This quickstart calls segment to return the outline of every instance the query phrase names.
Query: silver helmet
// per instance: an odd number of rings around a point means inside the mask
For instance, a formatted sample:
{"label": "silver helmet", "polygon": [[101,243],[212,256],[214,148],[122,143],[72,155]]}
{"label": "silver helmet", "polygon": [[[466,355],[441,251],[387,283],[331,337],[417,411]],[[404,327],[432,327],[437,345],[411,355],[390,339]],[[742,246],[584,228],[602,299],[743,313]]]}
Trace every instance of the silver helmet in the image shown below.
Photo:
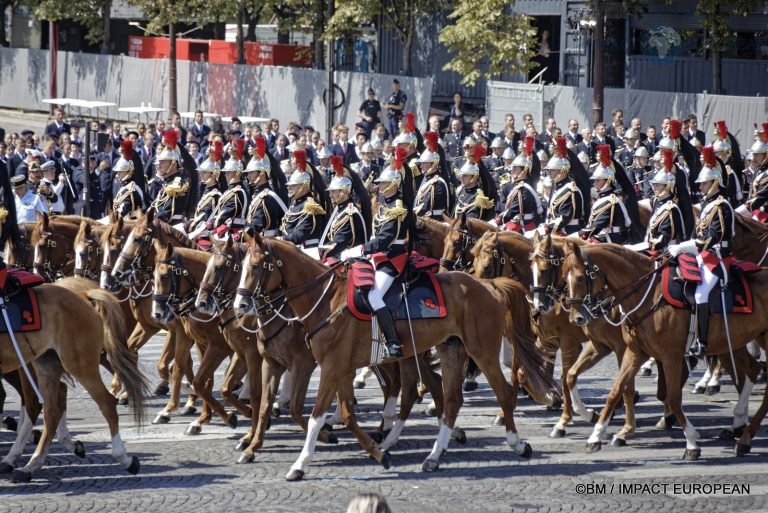
{"label": "silver helmet", "polygon": [[245,169],[245,172],[248,173],[255,171],[265,171],[269,172],[271,169],[271,164],[267,157],[261,159],[256,156],[254,156],[248,163]]}
{"label": "silver helmet", "polygon": [[641,146],[636,149],[634,153],[634,157],[649,157],[649,153],[647,147],[643,146]]}
{"label": "silver helmet", "polygon": [[286,185],[309,185],[311,182],[311,176],[308,172],[299,170],[298,169],[292,173]]}
{"label": "silver helmet", "polygon": [[502,159],[505,160],[514,160],[515,158],[515,153],[513,149],[511,147],[507,146],[502,155]]}
{"label": "silver helmet", "polygon": [[334,176],[326,190],[331,191],[342,190],[346,192],[350,192],[352,185],[352,180],[347,176],[342,174]]}
{"label": "silver helmet", "polygon": [[498,148],[504,148],[506,145],[501,137],[498,137],[494,138],[491,144],[491,149]]}
{"label": "silver helmet", "polygon": [[458,173],[458,176],[479,176],[479,168],[477,164],[467,161],[461,168]]}
{"label": "silver helmet", "polygon": [[375,181],[377,183],[386,182],[390,182],[395,183],[399,186],[402,181],[402,176],[400,172],[391,165],[389,165],[381,172],[379,176]]}
{"label": "silver helmet", "polygon": [[440,156],[438,152],[433,152],[428,149],[425,149],[418,159],[419,163],[435,163],[440,161]]}

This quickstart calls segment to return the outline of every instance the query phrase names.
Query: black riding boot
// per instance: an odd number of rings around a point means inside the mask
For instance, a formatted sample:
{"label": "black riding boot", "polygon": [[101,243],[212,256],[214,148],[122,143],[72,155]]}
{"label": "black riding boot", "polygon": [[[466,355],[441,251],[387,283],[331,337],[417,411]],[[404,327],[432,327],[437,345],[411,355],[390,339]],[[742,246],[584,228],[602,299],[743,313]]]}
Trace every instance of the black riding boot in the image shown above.
{"label": "black riding boot", "polygon": [[392,314],[389,309],[386,307],[373,312],[377,319],[386,341],[386,346],[389,358],[402,358],[402,347],[399,341],[395,328],[395,322]]}
{"label": "black riding boot", "polygon": [[689,350],[689,355],[701,358],[706,355],[709,324],[709,308],[708,303],[696,304],[697,320],[697,338],[691,346]]}

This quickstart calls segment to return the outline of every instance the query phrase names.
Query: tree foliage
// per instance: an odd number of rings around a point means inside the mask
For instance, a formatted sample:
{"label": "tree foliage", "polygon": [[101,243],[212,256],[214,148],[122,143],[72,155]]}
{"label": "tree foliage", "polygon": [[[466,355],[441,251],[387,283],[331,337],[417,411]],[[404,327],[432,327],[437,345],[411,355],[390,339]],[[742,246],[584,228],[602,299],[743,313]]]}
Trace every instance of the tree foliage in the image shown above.
{"label": "tree foliage", "polygon": [[479,79],[499,76],[505,72],[526,72],[539,64],[532,60],[536,54],[536,28],[532,26],[532,17],[521,13],[514,13],[510,10],[514,2],[507,0],[457,0],[453,11],[448,18],[454,22],[448,25],[438,38],[454,56],[442,69],[454,71],[461,75],[463,84],[474,85]]}
{"label": "tree foliage", "polygon": [[696,8],[696,14],[700,15],[702,24],[707,33],[704,42],[704,48],[718,52],[722,52],[735,46],[737,34],[728,24],[728,17],[733,16],[746,16],[754,12],[765,3],[759,0],[738,0],[734,1],[712,0],[698,0]]}
{"label": "tree foliage", "polygon": [[72,20],[82,25],[85,29],[85,39],[92,44],[101,43],[103,47],[108,46],[109,41],[104,41],[105,33],[105,19],[109,19],[112,4],[112,0],[81,0],[74,2],[63,0],[33,0],[28,2],[34,13],[36,19],[53,22],[64,20]]}
{"label": "tree foliage", "polygon": [[129,4],[140,8],[147,20],[147,31],[151,33],[160,34],[164,33],[165,27],[171,23],[182,23],[202,25],[218,21],[228,21],[234,19],[239,9],[244,6],[253,2],[240,1],[230,2],[219,0],[176,0],[172,2],[168,2],[153,0],[128,0]]}

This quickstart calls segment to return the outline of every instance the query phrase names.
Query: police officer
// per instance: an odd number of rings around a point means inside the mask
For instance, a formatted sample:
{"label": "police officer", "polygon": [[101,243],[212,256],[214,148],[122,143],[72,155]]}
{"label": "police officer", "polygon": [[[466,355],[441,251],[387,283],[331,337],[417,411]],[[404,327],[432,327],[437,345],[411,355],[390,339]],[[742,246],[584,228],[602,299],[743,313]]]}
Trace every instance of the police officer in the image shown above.
{"label": "police officer", "polygon": [[600,163],[592,174],[591,178],[594,182],[597,195],[597,199],[592,206],[590,217],[586,227],[580,231],[580,235],[583,239],[599,242],[606,242],[618,244],[624,244],[628,242],[628,234],[631,223],[631,219],[619,194],[615,191],[616,172],[612,162],[610,145],[602,145],[597,148]]}
{"label": "police officer", "polygon": [[702,147],[702,157],[704,164],[697,179],[702,196],[701,209],[695,231],[695,238],[669,247],[669,255],[676,256],[683,252],[696,255],[702,279],[695,292],[697,323],[697,339],[689,350],[689,354],[700,358],[706,355],[709,326],[709,296],[719,279],[727,280],[727,268],[723,260],[732,255],[731,240],[734,234],[734,212],[725,195],[725,183],[712,147]]}
{"label": "police officer", "polygon": [[337,157],[331,160],[335,175],[327,189],[334,207],[327,224],[320,238],[319,248],[321,261],[328,262],[339,260],[343,251],[350,248],[361,245],[368,240],[368,236],[365,220],[362,213],[352,199],[352,179],[345,174],[349,171],[344,169],[342,159]]}
{"label": "police officer", "polygon": [[418,159],[421,167],[421,172],[425,177],[418,190],[415,197],[414,213],[418,216],[425,216],[439,221],[443,221],[443,215],[448,212],[449,196],[449,187],[439,172],[441,163],[438,148],[439,133],[435,132],[426,132],[424,136],[427,147]]}
{"label": "police officer", "polygon": [[151,205],[156,212],[154,217],[170,224],[176,224],[183,221],[183,215],[189,201],[189,183],[180,171],[181,161],[180,153],[177,144],[177,132],[171,129],[163,132],[165,146],[161,152],[157,155],[155,164],[156,170],[156,175],[151,182],[149,191],[152,201]]}

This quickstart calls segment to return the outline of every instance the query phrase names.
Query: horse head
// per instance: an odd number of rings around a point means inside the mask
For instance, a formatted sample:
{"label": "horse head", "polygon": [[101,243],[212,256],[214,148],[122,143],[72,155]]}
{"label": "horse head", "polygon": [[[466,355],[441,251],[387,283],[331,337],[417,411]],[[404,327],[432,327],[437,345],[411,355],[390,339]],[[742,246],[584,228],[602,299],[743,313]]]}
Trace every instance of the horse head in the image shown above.
{"label": "horse head", "polygon": [[234,243],[232,237],[228,236],[224,239],[219,239],[214,236],[211,240],[214,250],[208,261],[205,273],[200,285],[196,301],[196,308],[204,313],[213,314],[227,308],[232,299],[232,294],[236,288],[242,261],[244,255],[240,246]]}
{"label": "horse head", "polygon": [[592,264],[589,259],[588,252],[582,250],[579,245],[570,241],[563,241],[563,264],[561,273],[566,285],[567,296],[564,302],[566,307],[570,310],[569,318],[572,323],[582,327],[601,315],[596,314],[601,290],[606,288],[606,282],[600,273],[598,266]]}
{"label": "horse head", "polygon": [[181,278],[186,275],[180,257],[176,255],[172,243],[163,244],[155,240],[154,245],[157,256],[154,272],[154,292],[152,296],[152,318],[163,323],[170,322],[175,315],[173,306],[177,304],[182,293],[181,288]]}
{"label": "horse head", "polygon": [[240,278],[234,302],[235,312],[239,315],[254,314],[259,300],[264,301],[269,305],[270,299],[270,294],[280,288],[282,284],[282,277],[280,271],[283,263],[274,252],[274,242],[267,239],[262,239],[257,233],[252,237],[245,235],[245,241],[250,247],[243,260]]}
{"label": "horse head", "polygon": [[44,277],[49,282],[55,281],[63,268],[71,258],[71,253],[67,250],[70,243],[68,239],[57,233],[47,214],[38,214],[38,222],[32,233],[32,245],[34,249],[33,266],[33,272]]}
{"label": "horse head", "polygon": [[533,306],[542,314],[547,314],[551,312],[562,293],[561,267],[563,262],[562,252],[553,241],[550,233],[542,237],[537,230],[534,236],[533,243],[533,249],[530,256],[532,279]]}
{"label": "horse head", "polygon": [[76,235],[73,243],[75,255],[75,260],[74,275],[78,277],[84,277],[90,279],[97,279],[99,271],[100,257],[102,249],[99,243],[98,234],[92,230],[91,224],[83,220]]}
{"label": "horse head", "polygon": [[122,284],[114,278],[113,271],[125,241],[125,237],[123,221],[121,217],[113,217],[110,224],[102,235],[101,240],[101,246],[103,257],[101,269],[100,287],[111,292],[116,292]]}
{"label": "horse head", "polygon": [[[154,224],[154,209],[150,208],[145,215],[141,216],[129,234],[122,248],[114,262],[114,266],[110,275],[121,284],[127,286],[133,285],[138,281],[137,270],[144,265],[147,256],[153,248]],[[116,221],[122,225],[122,220]]]}

